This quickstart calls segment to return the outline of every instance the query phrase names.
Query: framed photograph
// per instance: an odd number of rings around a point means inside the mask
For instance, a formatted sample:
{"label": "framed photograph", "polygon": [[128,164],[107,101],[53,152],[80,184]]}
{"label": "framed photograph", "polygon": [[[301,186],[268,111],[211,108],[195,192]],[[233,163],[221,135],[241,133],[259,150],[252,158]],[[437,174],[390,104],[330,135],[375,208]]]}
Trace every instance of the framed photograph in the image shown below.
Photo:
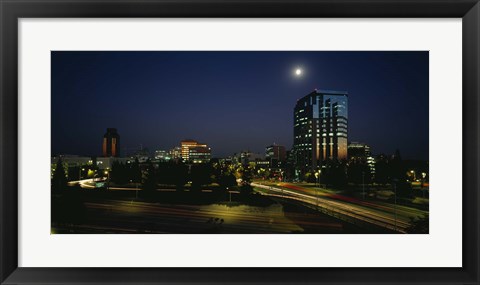
{"label": "framed photograph", "polygon": [[479,284],[478,148],[480,5],[477,0],[353,1],[178,1],[0,0],[1,22],[1,190],[0,284],[107,283],[277,283],[353,284],[362,283],[409,284]]}

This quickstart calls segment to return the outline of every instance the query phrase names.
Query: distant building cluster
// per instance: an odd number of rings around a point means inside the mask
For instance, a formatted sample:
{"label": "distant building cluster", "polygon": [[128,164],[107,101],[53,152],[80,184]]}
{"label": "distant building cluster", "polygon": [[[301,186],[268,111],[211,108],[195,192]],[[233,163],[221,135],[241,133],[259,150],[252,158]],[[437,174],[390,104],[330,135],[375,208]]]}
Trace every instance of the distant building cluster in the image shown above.
{"label": "distant building cluster", "polygon": [[[180,160],[187,163],[205,163],[210,161],[211,157],[211,148],[206,144],[190,139],[187,139],[180,142],[180,146],[177,146],[170,150],[156,150],[154,153],[153,159],[160,161]],[[103,157],[107,158],[112,157],[120,157],[120,136],[115,128],[107,128],[107,131],[103,137],[102,152]],[[141,147],[135,151],[128,157],[137,159],[141,162],[144,162],[151,158],[149,151],[145,148]]]}
{"label": "distant building cluster", "polygon": [[87,178],[93,178],[98,176],[96,175],[101,175],[106,171],[111,171],[112,167],[115,162],[125,163],[129,163],[135,160],[131,158],[124,158],[109,156],[111,157],[88,157],[76,155],[59,155],[51,157],[51,172],[52,176],[56,169],[58,160],[61,160],[64,170],[68,180],[77,180]]}
{"label": "distant building cluster", "polygon": [[[63,163],[67,168],[78,167],[85,165],[94,165],[101,169],[110,169],[115,161],[123,163],[138,161],[142,163],[149,161],[174,161],[190,164],[216,162],[226,164],[239,164],[252,167],[259,171],[268,171],[271,176],[282,179],[286,176],[290,179],[302,179],[305,175],[320,174],[330,163],[342,163],[348,166],[361,166],[354,169],[360,169],[363,178],[367,177],[371,181],[377,173],[376,164],[380,160],[373,157],[371,149],[367,143],[348,141],[348,92],[344,91],[320,90],[315,90],[297,101],[293,109],[293,144],[291,150],[287,150],[285,146],[274,143],[265,147],[265,151],[260,153],[244,150],[227,157],[212,159],[212,150],[207,144],[191,139],[182,140],[179,145],[169,150],[155,150],[152,155],[146,148],[141,147],[128,155],[125,148],[123,159],[120,152],[120,136],[116,128],[107,128],[106,132],[103,137],[102,150],[102,157],[63,156]],[[54,167],[54,158],[52,158],[52,167]]]}
{"label": "distant building cluster", "polygon": [[188,163],[208,163],[211,159],[211,148],[207,144],[199,143],[198,141],[187,139],[180,142],[180,146],[177,146],[172,149],[168,151],[164,150],[156,150],[154,155],[154,159],[160,161],[171,161],[169,160],[182,161]]}

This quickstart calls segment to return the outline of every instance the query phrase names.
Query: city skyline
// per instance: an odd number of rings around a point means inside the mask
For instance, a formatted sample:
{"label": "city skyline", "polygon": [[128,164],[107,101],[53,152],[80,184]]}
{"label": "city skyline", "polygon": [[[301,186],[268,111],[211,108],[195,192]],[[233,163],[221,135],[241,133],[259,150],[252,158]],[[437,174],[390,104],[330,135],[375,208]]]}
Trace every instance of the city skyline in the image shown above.
{"label": "city skyline", "polygon": [[[406,159],[428,159],[428,52],[61,52],[52,52],[52,154],[80,154],[96,156],[101,153],[101,138],[106,128],[115,127],[122,138],[122,147],[146,146],[151,151],[174,148],[179,141],[189,138],[207,143],[212,149],[212,157],[225,157],[243,150],[262,153],[266,146],[276,143],[291,149],[293,142],[293,120],[292,111],[296,101],[316,89],[345,90],[349,93],[349,141],[361,141],[370,145],[375,153],[391,154],[398,148]],[[336,75],[317,76],[324,68]],[[204,84],[195,76],[210,80],[210,84]],[[191,83],[194,87],[185,86],[182,81]],[[341,67],[348,66],[343,75]],[[311,87],[315,81],[322,84]],[[79,108],[67,108],[76,104]],[[395,100],[389,97],[397,95]]]}

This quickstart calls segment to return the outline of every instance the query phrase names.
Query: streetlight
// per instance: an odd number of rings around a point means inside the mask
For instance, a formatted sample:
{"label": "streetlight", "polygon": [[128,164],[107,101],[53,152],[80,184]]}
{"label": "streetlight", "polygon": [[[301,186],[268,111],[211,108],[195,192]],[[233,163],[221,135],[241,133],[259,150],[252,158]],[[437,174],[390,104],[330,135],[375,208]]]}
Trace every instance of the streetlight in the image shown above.
{"label": "streetlight", "polygon": [[79,167],[79,180],[83,179],[82,178],[82,173],[85,169],[86,168]]}
{"label": "streetlight", "polygon": [[108,190],[109,186],[109,181],[110,179],[109,172],[110,171],[106,170],[105,169],[104,174],[107,175],[107,185],[106,189]]}
{"label": "streetlight", "polygon": [[425,192],[423,188],[424,188],[424,184],[426,176],[426,174],[427,173],[423,172],[420,174],[422,175],[421,188],[422,193],[422,197],[425,198]]}
{"label": "streetlight", "polygon": [[317,178],[318,182],[318,188],[315,187],[316,204],[317,211],[318,209],[318,190],[320,187],[320,181],[321,169],[319,169],[318,172],[315,172],[315,177]]}
{"label": "streetlight", "polygon": [[321,187],[320,181],[321,169],[319,169],[318,172],[315,172],[315,176],[317,179],[318,184],[318,188],[322,188]]}

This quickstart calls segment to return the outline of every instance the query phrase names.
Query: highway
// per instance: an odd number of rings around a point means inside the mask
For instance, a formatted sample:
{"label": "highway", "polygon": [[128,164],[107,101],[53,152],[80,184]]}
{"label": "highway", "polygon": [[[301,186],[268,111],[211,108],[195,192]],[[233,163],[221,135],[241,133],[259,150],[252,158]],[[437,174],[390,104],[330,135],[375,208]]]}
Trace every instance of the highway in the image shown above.
{"label": "highway", "polygon": [[[266,185],[258,183],[251,183],[258,193],[276,198],[288,199],[297,203],[306,204],[322,213],[356,225],[360,227],[370,226],[369,225],[382,228],[400,233],[405,233],[410,224],[410,217],[419,217],[429,213],[428,212],[413,208],[400,205],[394,206],[393,204],[379,201],[366,201],[347,196],[340,195],[320,188],[304,187],[293,183],[279,183]],[[94,182],[91,178],[86,180],[73,181],[68,184],[73,185],[77,184],[84,189],[95,189]],[[255,222],[256,228],[261,229],[258,225],[264,225],[266,221],[259,221],[259,217],[251,216],[247,213],[240,213],[245,222]],[[172,215],[176,217],[183,215],[184,219],[190,219],[191,217],[185,213],[179,212],[175,206],[163,212],[157,212],[163,215]],[[140,188],[118,187],[109,187],[108,190],[141,190]],[[288,226],[283,225],[279,228],[288,232],[297,231],[301,232],[303,229],[293,229]],[[143,209],[150,211],[161,211],[163,206],[155,206],[156,210],[149,208],[145,205]],[[224,218],[225,214],[232,214],[232,211],[224,212],[220,211],[218,216]],[[91,204],[87,207],[94,209],[102,206]],[[174,189],[157,189],[157,191],[177,191]],[[141,204],[136,204],[128,207],[139,208]],[[240,225],[234,232],[243,230]],[[270,227],[266,232],[272,232]],[[207,192],[212,190],[201,190]],[[199,215],[203,218],[207,217]]]}
{"label": "highway", "polygon": [[85,203],[86,211],[86,216],[82,222],[76,225],[52,224],[52,233],[75,233],[79,234],[90,233],[99,233],[103,234],[116,233],[140,233],[144,234],[165,233],[214,233],[237,234],[303,233],[305,228],[316,229],[322,233],[343,233],[345,229],[341,223],[327,216],[293,211],[285,211],[281,204],[273,204],[267,207],[258,207],[243,205],[230,206],[223,204],[201,205],[191,205],[177,204],[173,205],[135,201],[106,200],[102,201],[89,201]]}
{"label": "highway", "polygon": [[275,186],[252,183],[251,186],[263,189],[260,193],[266,195],[299,201],[317,207],[322,212],[334,216],[342,217],[346,220],[350,220],[354,222],[361,222],[381,227],[401,233],[405,233],[410,221],[410,217],[417,217],[427,214],[427,212],[413,208],[397,205],[396,207],[392,204],[374,201],[365,201],[350,197],[324,191],[318,188],[316,189],[301,187],[291,183],[280,183]]}

